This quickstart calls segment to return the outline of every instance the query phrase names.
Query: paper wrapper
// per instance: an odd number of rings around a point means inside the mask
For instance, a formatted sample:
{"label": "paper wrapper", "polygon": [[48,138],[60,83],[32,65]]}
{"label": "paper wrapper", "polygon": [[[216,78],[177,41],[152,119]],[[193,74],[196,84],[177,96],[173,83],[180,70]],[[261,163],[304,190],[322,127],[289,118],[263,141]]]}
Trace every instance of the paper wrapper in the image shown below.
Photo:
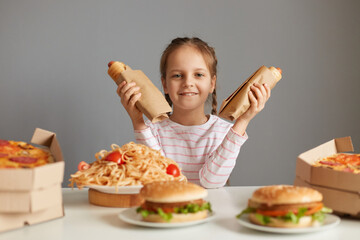
{"label": "paper wrapper", "polygon": [[126,81],[127,83],[134,82],[140,87],[141,97],[137,102],[136,106],[151,122],[155,122],[160,121],[168,117],[167,113],[172,111],[172,109],[161,92],[151,81],[141,70],[133,70],[129,69],[131,70],[126,70],[118,74],[112,74],[110,75],[118,86],[122,81]]}
{"label": "paper wrapper", "polygon": [[267,83],[272,90],[274,88],[277,82],[276,78],[270,70],[265,66],[261,66],[257,71],[244,82],[243,82],[241,86],[234,91],[230,96],[223,101],[220,110],[219,116],[225,119],[231,120],[231,121],[235,120],[245,112],[250,107],[250,103],[248,95],[251,86],[255,83],[263,84]]}

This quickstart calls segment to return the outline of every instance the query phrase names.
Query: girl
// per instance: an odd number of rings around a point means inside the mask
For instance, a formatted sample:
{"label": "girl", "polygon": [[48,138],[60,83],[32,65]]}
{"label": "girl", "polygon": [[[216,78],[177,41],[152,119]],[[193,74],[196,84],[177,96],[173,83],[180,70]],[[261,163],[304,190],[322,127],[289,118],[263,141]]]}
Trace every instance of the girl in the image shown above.
{"label": "girl", "polygon": [[[137,142],[161,151],[163,155],[176,161],[189,181],[201,185],[206,188],[217,188],[225,185],[234,167],[241,147],[247,139],[246,129],[251,119],[264,108],[266,102],[270,96],[270,87],[265,85],[254,85],[249,92],[250,108],[232,124],[225,121],[216,116],[217,103],[216,98],[217,66],[217,60],[214,49],[205,42],[198,38],[175,38],[163,52],[160,63],[161,80],[166,99],[173,108],[173,112],[168,119],[155,123],[144,121],[142,113],[136,108],[135,104],[140,98],[139,88],[133,83],[122,82],[118,87],[117,92],[121,99],[122,104],[131,118]],[[212,111],[210,115],[205,114],[205,103],[210,93],[212,94]]]}

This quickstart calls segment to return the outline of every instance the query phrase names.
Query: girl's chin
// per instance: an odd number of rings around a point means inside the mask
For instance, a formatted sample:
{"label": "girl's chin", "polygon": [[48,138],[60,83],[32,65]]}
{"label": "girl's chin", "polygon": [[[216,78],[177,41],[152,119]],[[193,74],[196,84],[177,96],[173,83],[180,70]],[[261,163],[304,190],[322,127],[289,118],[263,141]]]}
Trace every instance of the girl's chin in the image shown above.
{"label": "girl's chin", "polygon": [[173,102],[174,109],[178,110],[187,111],[196,111],[203,112],[204,110],[204,105],[200,105],[199,107],[199,105],[191,104],[174,104]]}

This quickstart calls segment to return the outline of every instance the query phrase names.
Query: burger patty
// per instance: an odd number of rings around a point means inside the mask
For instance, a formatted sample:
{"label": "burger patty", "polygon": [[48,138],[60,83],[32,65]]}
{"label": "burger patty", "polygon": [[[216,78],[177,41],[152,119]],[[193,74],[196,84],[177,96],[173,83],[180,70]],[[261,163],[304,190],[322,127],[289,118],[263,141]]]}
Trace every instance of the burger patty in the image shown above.
{"label": "burger patty", "polygon": [[202,204],[206,202],[202,199],[197,199],[199,200],[195,200],[183,202],[165,203],[159,203],[147,201],[140,207],[146,210],[153,211],[157,211],[158,208],[165,209],[172,209],[176,207],[183,207],[189,204],[197,204],[201,206]]}
{"label": "burger patty", "polygon": [[300,208],[307,208],[309,209],[317,206],[322,203],[320,202],[301,203],[295,204],[287,204],[271,205],[258,203],[251,200],[249,200],[248,205],[249,207],[254,208],[261,210],[268,211],[282,210],[295,211],[299,209]]}

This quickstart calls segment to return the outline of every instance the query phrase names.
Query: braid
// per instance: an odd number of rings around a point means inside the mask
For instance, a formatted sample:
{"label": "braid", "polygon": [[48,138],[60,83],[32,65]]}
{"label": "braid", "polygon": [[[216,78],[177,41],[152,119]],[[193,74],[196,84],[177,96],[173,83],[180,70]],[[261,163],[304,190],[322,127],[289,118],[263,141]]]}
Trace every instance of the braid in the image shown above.
{"label": "braid", "polygon": [[212,94],[212,107],[211,114],[216,115],[217,115],[217,101],[216,90],[215,88]]}
{"label": "braid", "polygon": [[[170,106],[171,108],[172,106],[172,101],[169,96],[169,94],[165,94],[165,98],[168,103]],[[170,116],[170,113],[167,113],[168,116]]]}

